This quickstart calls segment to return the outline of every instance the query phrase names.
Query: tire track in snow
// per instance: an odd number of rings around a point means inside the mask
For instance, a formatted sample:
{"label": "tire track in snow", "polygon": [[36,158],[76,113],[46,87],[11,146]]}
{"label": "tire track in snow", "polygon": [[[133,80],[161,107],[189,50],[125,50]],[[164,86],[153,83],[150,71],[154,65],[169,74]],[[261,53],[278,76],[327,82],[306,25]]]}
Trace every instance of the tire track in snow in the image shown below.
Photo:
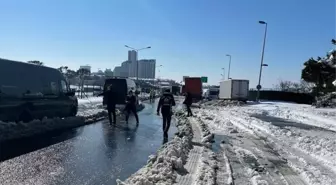
{"label": "tire track in snow", "polygon": [[[263,138],[255,137],[254,131],[244,124],[241,124],[237,121],[232,121],[229,113],[225,114],[220,113],[221,117],[229,118],[233,124],[226,124],[215,119],[214,118],[213,124],[218,124],[222,129],[216,131],[219,133],[224,132],[230,140],[222,145],[226,153],[232,167],[234,182],[236,184],[258,184],[291,185],[303,185],[305,184],[293,170],[288,165],[285,159],[282,159],[278,153],[274,151],[272,147],[265,142]],[[217,115],[205,110],[200,117],[214,117]],[[229,132],[238,128],[233,128],[238,126],[239,130],[244,131],[241,133],[232,132],[232,134]],[[239,118],[240,114],[233,117]],[[213,128],[217,126],[212,126]]]}
{"label": "tire track in snow", "polygon": [[[252,118],[252,121],[246,121],[246,119],[243,119],[244,115],[240,113],[236,114],[230,111],[231,117],[228,113],[231,122],[235,125],[243,126],[247,129],[251,129],[257,135],[267,139],[268,142],[272,142],[273,147],[276,147],[278,151],[282,151],[280,152],[287,157],[290,166],[296,168],[295,172],[296,171],[300,172],[303,177],[311,184],[318,184],[325,185],[329,184],[331,185],[336,184],[335,174],[330,171],[330,169],[319,163],[315,159],[308,155],[307,155],[299,150],[292,147],[285,141],[279,139],[268,133],[264,131],[258,126],[254,125],[253,122],[254,118]],[[290,181],[295,177],[291,176],[285,175],[286,180]],[[251,119],[251,117],[248,118]]]}
{"label": "tire track in snow", "polygon": [[[201,157],[203,149],[201,146],[198,146],[194,144],[192,149],[190,150],[187,163],[184,165],[185,171],[186,169],[186,174],[178,174],[175,185],[176,184],[181,185],[191,185],[196,184],[197,176],[199,168],[199,166],[201,163]],[[192,123],[189,124],[191,124],[194,136],[192,140],[193,143],[200,143],[201,141],[201,133],[198,127]]]}

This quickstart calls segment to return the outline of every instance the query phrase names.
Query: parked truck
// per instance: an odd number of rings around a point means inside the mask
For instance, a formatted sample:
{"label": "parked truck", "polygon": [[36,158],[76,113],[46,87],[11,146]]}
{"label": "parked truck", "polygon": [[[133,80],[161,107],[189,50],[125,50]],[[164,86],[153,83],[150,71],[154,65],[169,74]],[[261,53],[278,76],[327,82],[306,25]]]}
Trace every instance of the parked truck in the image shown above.
{"label": "parked truck", "polygon": [[220,82],[220,88],[219,97],[220,99],[229,100],[236,100],[245,101],[245,103],[248,99],[249,87],[249,80],[243,80],[233,79],[229,79],[231,80],[227,80]]}
{"label": "parked truck", "polygon": [[185,79],[185,92],[189,92],[190,93],[192,97],[194,102],[196,102],[202,99],[202,82],[200,77],[188,77],[186,78]]}

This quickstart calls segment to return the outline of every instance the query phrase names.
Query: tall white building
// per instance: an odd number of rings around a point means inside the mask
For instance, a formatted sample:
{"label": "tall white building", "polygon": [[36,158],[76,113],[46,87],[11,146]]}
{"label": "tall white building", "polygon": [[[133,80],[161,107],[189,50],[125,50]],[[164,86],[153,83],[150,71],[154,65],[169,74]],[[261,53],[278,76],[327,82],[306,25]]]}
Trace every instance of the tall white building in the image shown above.
{"label": "tall white building", "polygon": [[124,61],[121,66],[121,72],[120,76],[123,77],[129,77],[130,72],[130,68],[131,62],[129,61]]}
{"label": "tall white building", "polygon": [[130,62],[129,67],[129,71],[128,76],[131,77],[136,77],[137,73],[137,52],[135,50],[132,50],[128,51],[128,61]]}
{"label": "tall white building", "polygon": [[139,78],[142,78],[151,79],[155,78],[156,60],[155,59],[141,59],[143,60],[139,60]]}
{"label": "tall white building", "polygon": [[128,61],[136,61],[137,59],[137,52],[134,50],[129,50],[128,53]]}

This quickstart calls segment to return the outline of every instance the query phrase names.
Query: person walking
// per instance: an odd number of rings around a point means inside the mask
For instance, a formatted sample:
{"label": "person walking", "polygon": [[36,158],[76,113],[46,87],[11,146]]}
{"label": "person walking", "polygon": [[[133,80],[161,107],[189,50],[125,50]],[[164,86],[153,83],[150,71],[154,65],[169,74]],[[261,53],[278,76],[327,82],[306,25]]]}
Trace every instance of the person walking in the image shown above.
{"label": "person walking", "polygon": [[126,123],[128,123],[129,116],[131,112],[133,113],[136,119],[136,123],[137,127],[139,124],[139,120],[137,112],[137,99],[135,95],[134,95],[132,90],[130,90],[126,100],[126,105],[125,109],[127,113],[126,114]]}
{"label": "person walking", "polygon": [[[109,85],[103,93],[98,94],[98,96],[104,96],[104,98],[106,101],[108,113],[108,117],[109,121],[110,124],[114,123],[115,125],[116,121],[116,99],[115,101],[116,94],[115,90],[112,87],[112,85]],[[113,123],[112,120],[112,115],[113,117]]]}
{"label": "person walking", "polygon": [[160,115],[160,108],[163,119],[163,128],[164,138],[168,138],[168,133],[170,126],[172,115],[172,106],[176,106],[175,101],[173,95],[171,94],[169,89],[167,89],[160,98],[157,108],[157,115]]}
{"label": "person walking", "polygon": [[153,103],[155,99],[155,93],[153,89],[152,89],[150,93],[150,102]]}
{"label": "person walking", "polygon": [[184,104],[186,105],[187,111],[187,117],[192,116],[193,116],[191,109],[192,101],[192,97],[190,92],[187,92],[185,98],[185,99],[183,103]]}

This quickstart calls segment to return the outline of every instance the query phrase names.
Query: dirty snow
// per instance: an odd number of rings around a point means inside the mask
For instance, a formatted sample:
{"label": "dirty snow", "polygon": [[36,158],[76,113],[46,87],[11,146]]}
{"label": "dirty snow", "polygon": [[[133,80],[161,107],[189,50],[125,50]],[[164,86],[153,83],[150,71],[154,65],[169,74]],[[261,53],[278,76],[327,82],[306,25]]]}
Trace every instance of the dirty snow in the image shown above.
{"label": "dirty snow", "polygon": [[[284,181],[284,184],[298,184],[300,180],[302,184],[336,184],[336,180],[335,176],[336,172],[336,109],[318,109],[308,105],[302,105],[290,103],[274,102],[264,102],[260,104],[248,104],[244,106],[228,106],[224,107],[211,105],[210,103],[201,109],[196,111],[196,115],[204,121],[208,126],[211,132],[233,138],[229,143],[237,145],[232,147],[228,145],[226,149],[238,158],[238,160],[244,160],[236,163],[231,161],[231,165],[237,166],[244,164],[251,165],[251,160],[258,164],[258,168],[263,166],[258,163],[266,159],[275,154],[273,157],[286,160],[287,168],[289,167],[299,175],[300,179],[292,179],[282,174],[269,177],[255,172],[249,173],[253,167],[242,166],[247,169],[242,172],[236,172],[235,176],[245,173],[246,179],[251,184],[271,184],[272,180]],[[246,156],[239,156],[241,151],[245,151]],[[245,150],[236,150],[239,144]],[[283,168],[277,167],[280,172]],[[269,154],[261,157],[264,153]],[[266,160],[267,163],[273,160]],[[250,162],[243,162],[247,160]],[[274,151],[269,153],[270,150]]]}

